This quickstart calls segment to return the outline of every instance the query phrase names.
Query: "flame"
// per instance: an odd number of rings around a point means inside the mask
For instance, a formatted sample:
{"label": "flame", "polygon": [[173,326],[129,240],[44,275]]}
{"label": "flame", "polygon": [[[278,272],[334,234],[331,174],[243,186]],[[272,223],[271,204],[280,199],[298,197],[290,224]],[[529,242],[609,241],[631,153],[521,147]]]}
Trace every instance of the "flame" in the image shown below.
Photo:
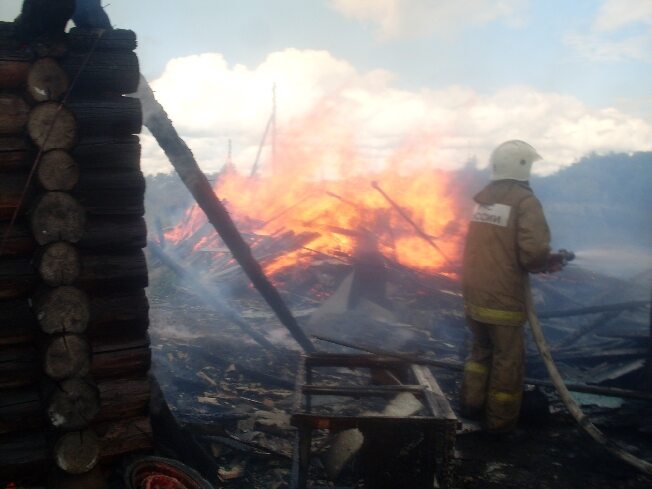
{"label": "flame", "polygon": [[[386,257],[408,267],[431,271],[451,268],[450,264],[459,260],[461,245],[459,210],[450,173],[436,169],[429,152],[436,139],[430,135],[414,136],[381,162],[372,162],[360,156],[351,133],[323,114],[330,108],[320,106],[309,116],[287,128],[277,138],[276,151],[273,160],[269,154],[264,173],[251,177],[229,167],[218,176],[214,190],[228,210],[241,232],[261,238],[292,233],[293,243],[289,251],[279,245],[276,255],[260,257],[267,275],[315,258],[316,254],[336,255],[352,255],[362,243],[371,243]],[[166,238],[174,242],[189,240],[194,250],[224,248],[220,240],[207,224],[202,210],[195,205],[187,211],[185,220],[166,234]],[[374,180],[408,218],[434,242],[434,246],[416,231],[414,226],[371,184]],[[257,242],[249,242],[255,251]]]}

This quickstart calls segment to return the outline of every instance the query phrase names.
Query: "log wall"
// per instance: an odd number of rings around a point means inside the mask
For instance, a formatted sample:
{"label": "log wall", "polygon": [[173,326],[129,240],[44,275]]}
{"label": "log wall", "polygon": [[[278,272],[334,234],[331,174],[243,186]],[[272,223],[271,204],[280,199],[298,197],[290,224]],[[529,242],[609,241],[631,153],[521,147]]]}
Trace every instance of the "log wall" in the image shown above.
{"label": "log wall", "polygon": [[147,270],[142,248],[147,244],[144,218],[144,179],[140,169],[141,108],[138,99],[124,96],[137,90],[139,75],[135,33],[125,30],[100,31],[75,27],[65,34],[62,27],[72,14],[69,1],[26,0],[21,18],[14,23],[0,23],[0,488],[10,482],[46,482],[54,470],[81,478],[104,462],[111,462],[131,452],[151,449],[152,441],[148,412],[150,351],[148,335]]}

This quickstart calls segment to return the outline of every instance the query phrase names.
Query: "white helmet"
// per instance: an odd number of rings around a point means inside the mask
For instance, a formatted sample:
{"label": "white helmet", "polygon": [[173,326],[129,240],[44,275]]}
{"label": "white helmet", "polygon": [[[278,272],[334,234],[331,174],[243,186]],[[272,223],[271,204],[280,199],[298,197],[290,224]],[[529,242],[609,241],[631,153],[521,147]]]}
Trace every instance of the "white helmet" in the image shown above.
{"label": "white helmet", "polygon": [[541,157],[532,146],[525,142],[520,140],[511,140],[503,143],[496,147],[492,153],[490,159],[490,163],[492,171],[491,180],[513,179],[514,180],[525,181],[529,180],[531,169],[533,162],[541,159]]}

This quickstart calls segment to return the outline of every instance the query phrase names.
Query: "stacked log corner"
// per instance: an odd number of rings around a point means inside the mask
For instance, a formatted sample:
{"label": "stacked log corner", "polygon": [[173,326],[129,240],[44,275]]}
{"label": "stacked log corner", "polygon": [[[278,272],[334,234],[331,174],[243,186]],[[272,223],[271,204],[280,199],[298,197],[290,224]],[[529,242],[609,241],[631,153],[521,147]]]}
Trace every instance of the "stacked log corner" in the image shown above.
{"label": "stacked log corner", "polygon": [[0,274],[0,488],[11,482],[45,483],[55,474],[79,481],[122,456],[135,451],[148,451],[152,444],[149,417],[149,380],[150,352],[148,334],[147,269],[142,249],[146,244],[144,213],[144,180],[140,168],[141,111],[138,99],[123,96],[136,91],[139,75],[135,36],[132,31],[116,30],[103,32],[74,28],[50,45],[47,41],[27,42],[20,38],[19,23],[0,23]]}

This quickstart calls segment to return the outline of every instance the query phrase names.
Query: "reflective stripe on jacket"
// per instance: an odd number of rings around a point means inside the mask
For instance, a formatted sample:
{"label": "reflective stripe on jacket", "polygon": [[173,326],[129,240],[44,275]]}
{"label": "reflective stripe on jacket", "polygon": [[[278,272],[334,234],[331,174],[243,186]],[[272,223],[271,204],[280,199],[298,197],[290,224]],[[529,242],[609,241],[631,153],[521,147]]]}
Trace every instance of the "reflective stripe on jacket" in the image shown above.
{"label": "reflective stripe on jacket", "polygon": [[524,286],[527,273],[545,269],[550,251],[550,232],[540,203],[527,183],[513,180],[493,181],[474,197],[476,204],[469,227],[464,254],[463,279],[463,290],[466,314],[475,320],[486,323],[519,326],[525,322],[525,309]]}

